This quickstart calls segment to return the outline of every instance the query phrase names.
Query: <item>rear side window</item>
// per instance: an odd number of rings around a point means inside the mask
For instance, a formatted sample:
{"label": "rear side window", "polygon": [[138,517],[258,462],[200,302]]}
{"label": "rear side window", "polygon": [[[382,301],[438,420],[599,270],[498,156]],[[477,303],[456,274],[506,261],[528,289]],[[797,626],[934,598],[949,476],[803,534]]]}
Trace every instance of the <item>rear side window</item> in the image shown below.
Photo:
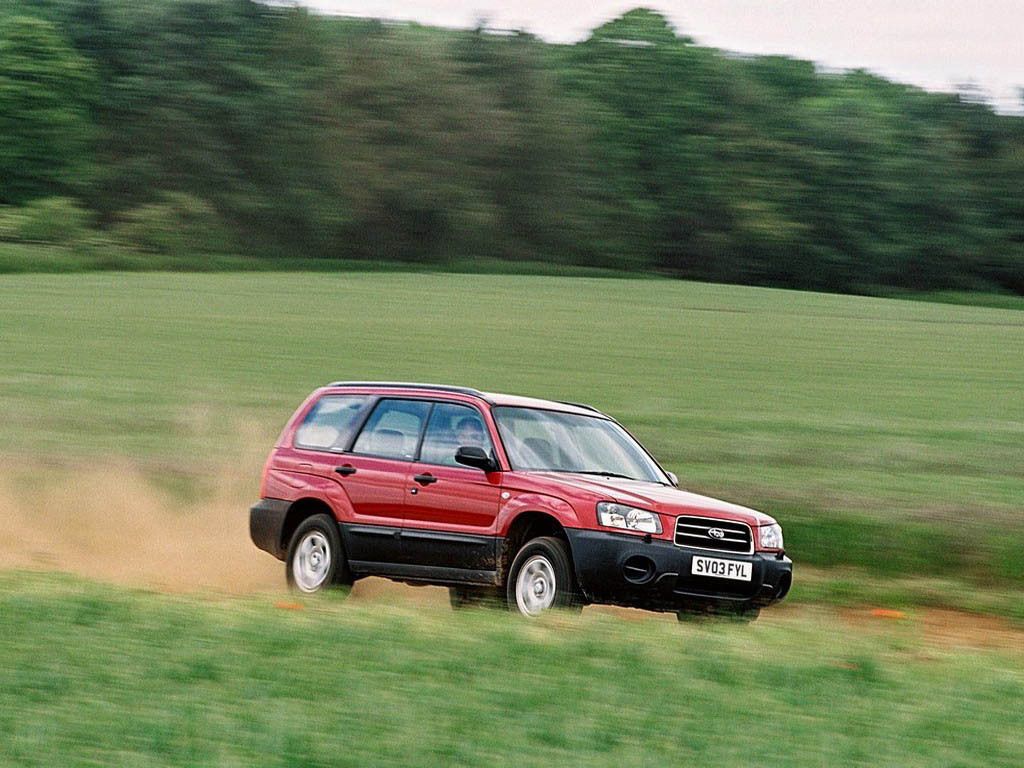
{"label": "rear side window", "polygon": [[371,396],[357,395],[328,395],[321,398],[311,409],[295,432],[294,444],[299,447],[316,450],[343,451],[349,443],[362,415],[372,400]]}
{"label": "rear side window", "polygon": [[430,401],[386,399],[379,402],[353,446],[352,452],[405,460],[410,460],[414,458],[427,415],[431,407]]}

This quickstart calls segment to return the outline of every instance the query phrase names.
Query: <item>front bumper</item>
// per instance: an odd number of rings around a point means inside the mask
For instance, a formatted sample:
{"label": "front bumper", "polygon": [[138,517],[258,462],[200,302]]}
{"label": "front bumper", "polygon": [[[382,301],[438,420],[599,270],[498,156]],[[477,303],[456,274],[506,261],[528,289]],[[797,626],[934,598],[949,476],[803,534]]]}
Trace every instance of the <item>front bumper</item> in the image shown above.
{"label": "front bumper", "polygon": [[[669,611],[713,609],[742,610],[762,607],[783,599],[789,591],[792,580],[792,561],[782,553],[756,553],[749,555],[716,552],[677,546],[670,541],[602,531],[567,529],[578,583],[587,600],[593,602]],[[750,582],[691,575],[691,563],[694,555],[752,563],[752,578]]]}

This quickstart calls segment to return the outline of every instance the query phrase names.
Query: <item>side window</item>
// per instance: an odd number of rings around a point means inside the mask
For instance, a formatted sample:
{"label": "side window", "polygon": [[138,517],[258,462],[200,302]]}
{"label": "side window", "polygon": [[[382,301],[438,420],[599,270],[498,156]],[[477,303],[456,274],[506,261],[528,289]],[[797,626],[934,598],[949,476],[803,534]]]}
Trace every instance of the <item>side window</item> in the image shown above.
{"label": "side window", "polygon": [[372,397],[359,395],[328,395],[321,398],[310,410],[295,432],[293,443],[298,447],[316,450],[344,450],[351,438],[361,416],[371,401]]}
{"label": "side window", "polygon": [[405,460],[413,460],[431,403],[426,401],[386,399],[379,402],[353,446],[352,452]]}
{"label": "side window", "polygon": [[433,464],[459,466],[455,460],[455,454],[458,448],[464,446],[478,446],[492,454],[492,445],[483,421],[478,411],[474,408],[468,406],[446,403],[438,403],[432,412],[422,446],[420,461]]}

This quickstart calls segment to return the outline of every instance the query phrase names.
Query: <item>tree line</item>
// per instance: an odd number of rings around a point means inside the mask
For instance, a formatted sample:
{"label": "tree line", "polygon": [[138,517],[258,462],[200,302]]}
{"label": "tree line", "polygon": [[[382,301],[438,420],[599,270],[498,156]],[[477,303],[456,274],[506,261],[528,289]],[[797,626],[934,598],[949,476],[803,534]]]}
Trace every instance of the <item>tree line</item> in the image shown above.
{"label": "tree line", "polygon": [[0,12],[0,239],[58,242],[73,247],[126,247],[143,253],[246,253],[269,259],[288,257],[404,261],[439,265],[476,258],[597,266],[717,281],[844,291],[961,289],[1024,292],[1024,117],[997,114],[972,94],[934,94],[861,71],[825,72],[808,62],[780,56],[738,56],[698,45],[651,11],[635,10],[600,27],[574,45],[549,44],[526,33],[447,29],[321,16],[297,8],[235,0],[24,0]]}

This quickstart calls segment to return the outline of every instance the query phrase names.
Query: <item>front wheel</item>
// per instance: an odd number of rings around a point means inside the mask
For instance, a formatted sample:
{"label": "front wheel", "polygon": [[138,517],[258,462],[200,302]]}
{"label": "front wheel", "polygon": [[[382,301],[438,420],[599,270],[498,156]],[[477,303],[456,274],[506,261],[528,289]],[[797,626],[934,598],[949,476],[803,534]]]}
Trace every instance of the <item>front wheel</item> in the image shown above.
{"label": "front wheel", "polygon": [[318,514],[308,518],[300,524],[293,535],[288,548],[286,563],[286,576],[289,586],[299,592],[310,594],[337,587],[351,586],[351,577],[342,547],[337,525],[331,517],[325,514]]}
{"label": "front wheel", "polygon": [[529,541],[519,550],[512,563],[507,584],[507,599],[510,609],[528,617],[536,617],[550,609],[578,607],[580,603],[577,591],[569,553],[566,544],[560,539],[552,537],[541,537]]}

